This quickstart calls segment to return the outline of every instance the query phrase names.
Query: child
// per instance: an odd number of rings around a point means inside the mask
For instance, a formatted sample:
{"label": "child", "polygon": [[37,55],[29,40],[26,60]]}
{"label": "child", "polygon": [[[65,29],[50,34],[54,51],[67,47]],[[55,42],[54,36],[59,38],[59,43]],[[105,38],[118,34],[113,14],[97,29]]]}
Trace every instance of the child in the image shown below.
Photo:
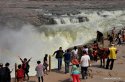
{"label": "child", "polygon": [[23,70],[21,65],[18,65],[18,69],[16,70],[17,82],[23,82],[24,76],[24,70]]}
{"label": "child", "polygon": [[77,67],[76,65],[73,65],[71,70],[71,74],[73,81],[71,82],[80,82],[80,72]]}
{"label": "child", "polygon": [[22,63],[22,68],[24,71],[24,79],[26,79],[25,74],[27,75],[27,80],[29,80],[29,74],[28,76],[30,66],[29,63],[32,58],[32,56],[28,61],[27,58],[25,58],[23,59],[18,56]]}
{"label": "child", "polygon": [[37,65],[38,64],[35,69],[37,72],[38,82],[40,82],[40,77],[42,81],[43,82],[43,74],[44,76],[43,68],[44,68],[42,64],[41,65],[41,61],[37,61]]}

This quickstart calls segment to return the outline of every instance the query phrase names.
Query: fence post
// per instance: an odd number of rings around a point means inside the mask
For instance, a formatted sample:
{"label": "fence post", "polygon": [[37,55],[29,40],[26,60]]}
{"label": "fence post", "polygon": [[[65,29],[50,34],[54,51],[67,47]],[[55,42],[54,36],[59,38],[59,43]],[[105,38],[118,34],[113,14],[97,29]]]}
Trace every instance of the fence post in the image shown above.
{"label": "fence post", "polygon": [[16,72],[17,68],[17,64],[15,62],[15,82],[17,82]]}
{"label": "fence post", "polygon": [[51,55],[49,55],[49,73],[51,70]]}

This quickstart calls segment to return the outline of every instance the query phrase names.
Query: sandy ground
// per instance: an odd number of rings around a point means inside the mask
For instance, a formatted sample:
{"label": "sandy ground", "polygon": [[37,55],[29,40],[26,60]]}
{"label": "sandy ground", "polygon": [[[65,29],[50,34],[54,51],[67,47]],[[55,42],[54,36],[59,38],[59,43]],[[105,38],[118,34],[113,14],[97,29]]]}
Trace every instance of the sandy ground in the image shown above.
{"label": "sandy ground", "polygon": [[[99,67],[100,62],[99,61],[95,62],[93,62],[91,67],[89,67],[89,76],[87,80],[85,80],[81,79],[81,76],[80,78],[81,82],[125,82],[125,73],[124,68],[125,70],[125,64],[124,59],[125,61],[125,54],[124,56],[125,51],[124,48],[125,50],[125,45],[121,45],[123,46],[117,46],[117,47],[119,51],[118,50],[117,60],[115,62],[113,70],[110,70],[102,68]],[[44,82],[71,82],[70,77],[71,79],[70,74],[64,74],[64,68],[60,71],[62,72],[58,72],[55,70],[51,70],[53,71],[49,72],[49,74],[44,76]],[[27,82],[38,82],[37,79],[37,77],[35,76],[31,76],[29,81],[24,81]],[[12,82],[14,82],[13,80]],[[107,41],[106,42],[107,44]]]}

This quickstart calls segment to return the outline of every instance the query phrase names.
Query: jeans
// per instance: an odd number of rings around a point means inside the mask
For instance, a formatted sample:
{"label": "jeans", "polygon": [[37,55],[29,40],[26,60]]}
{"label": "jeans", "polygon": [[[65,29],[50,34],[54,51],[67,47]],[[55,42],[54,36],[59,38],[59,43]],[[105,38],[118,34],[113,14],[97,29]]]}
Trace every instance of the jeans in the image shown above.
{"label": "jeans", "polygon": [[69,68],[70,60],[65,60],[65,73],[69,73]]}
{"label": "jeans", "polygon": [[60,70],[62,66],[62,58],[58,58],[58,70]]}

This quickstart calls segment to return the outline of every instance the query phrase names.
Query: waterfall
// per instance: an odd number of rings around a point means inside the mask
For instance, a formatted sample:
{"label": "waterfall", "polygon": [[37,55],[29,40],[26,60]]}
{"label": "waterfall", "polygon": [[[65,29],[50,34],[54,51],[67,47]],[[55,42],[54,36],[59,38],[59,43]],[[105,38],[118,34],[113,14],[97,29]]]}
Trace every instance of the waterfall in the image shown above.
{"label": "waterfall", "polygon": [[[33,57],[30,63],[30,70],[29,75],[35,75],[36,73],[34,70],[36,65],[36,61],[38,60],[43,61],[44,54],[47,54],[52,55],[54,51],[58,49],[61,45],[64,50],[70,47],[77,45],[85,44],[91,40],[96,38],[96,31],[98,30],[102,32],[107,32],[105,31],[111,30],[112,27],[121,28],[125,26],[125,11],[119,11],[121,10],[117,11],[104,11],[103,12],[99,11],[83,11],[81,14],[77,15],[82,17],[85,16],[90,20],[88,22],[84,22],[80,23],[79,22],[77,18],[66,17],[62,17],[54,18],[54,20],[58,23],[55,25],[45,25],[38,28],[34,27],[34,26],[25,24],[19,29],[14,30],[9,28],[10,24],[9,24],[8,28],[4,27],[0,27],[3,30],[0,30],[0,62],[5,64],[5,62],[10,62],[10,68],[12,68],[14,67],[14,63],[21,64],[21,63],[18,57],[19,56],[22,58],[26,57],[27,58]],[[53,56],[52,61],[52,68],[57,68],[57,62]],[[108,17],[103,17],[102,15],[108,15],[106,16]],[[12,73],[12,77],[14,74],[15,73]],[[98,15],[97,12],[100,12]],[[106,12],[108,12],[108,14],[106,14]],[[77,24],[72,24],[75,23]]]}
{"label": "waterfall", "polygon": [[86,18],[82,17],[63,17],[57,18],[58,17],[52,19],[56,22],[56,24],[60,25],[61,24],[74,24],[86,21]]}
{"label": "waterfall", "polygon": [[62,24],[60,19],[56,18],[54,18],[55,22],[58,24]]}
{"label": "waterfall", "polygon": [[68,17],[62,17],[61,20],[62,22],[63,20],[64,24],[71,24],[70,18]]}
{"label": "waterfall", "polygon": [[72,18],[70,19],[71,23],[79,23],[79,22],[78,18]]}

